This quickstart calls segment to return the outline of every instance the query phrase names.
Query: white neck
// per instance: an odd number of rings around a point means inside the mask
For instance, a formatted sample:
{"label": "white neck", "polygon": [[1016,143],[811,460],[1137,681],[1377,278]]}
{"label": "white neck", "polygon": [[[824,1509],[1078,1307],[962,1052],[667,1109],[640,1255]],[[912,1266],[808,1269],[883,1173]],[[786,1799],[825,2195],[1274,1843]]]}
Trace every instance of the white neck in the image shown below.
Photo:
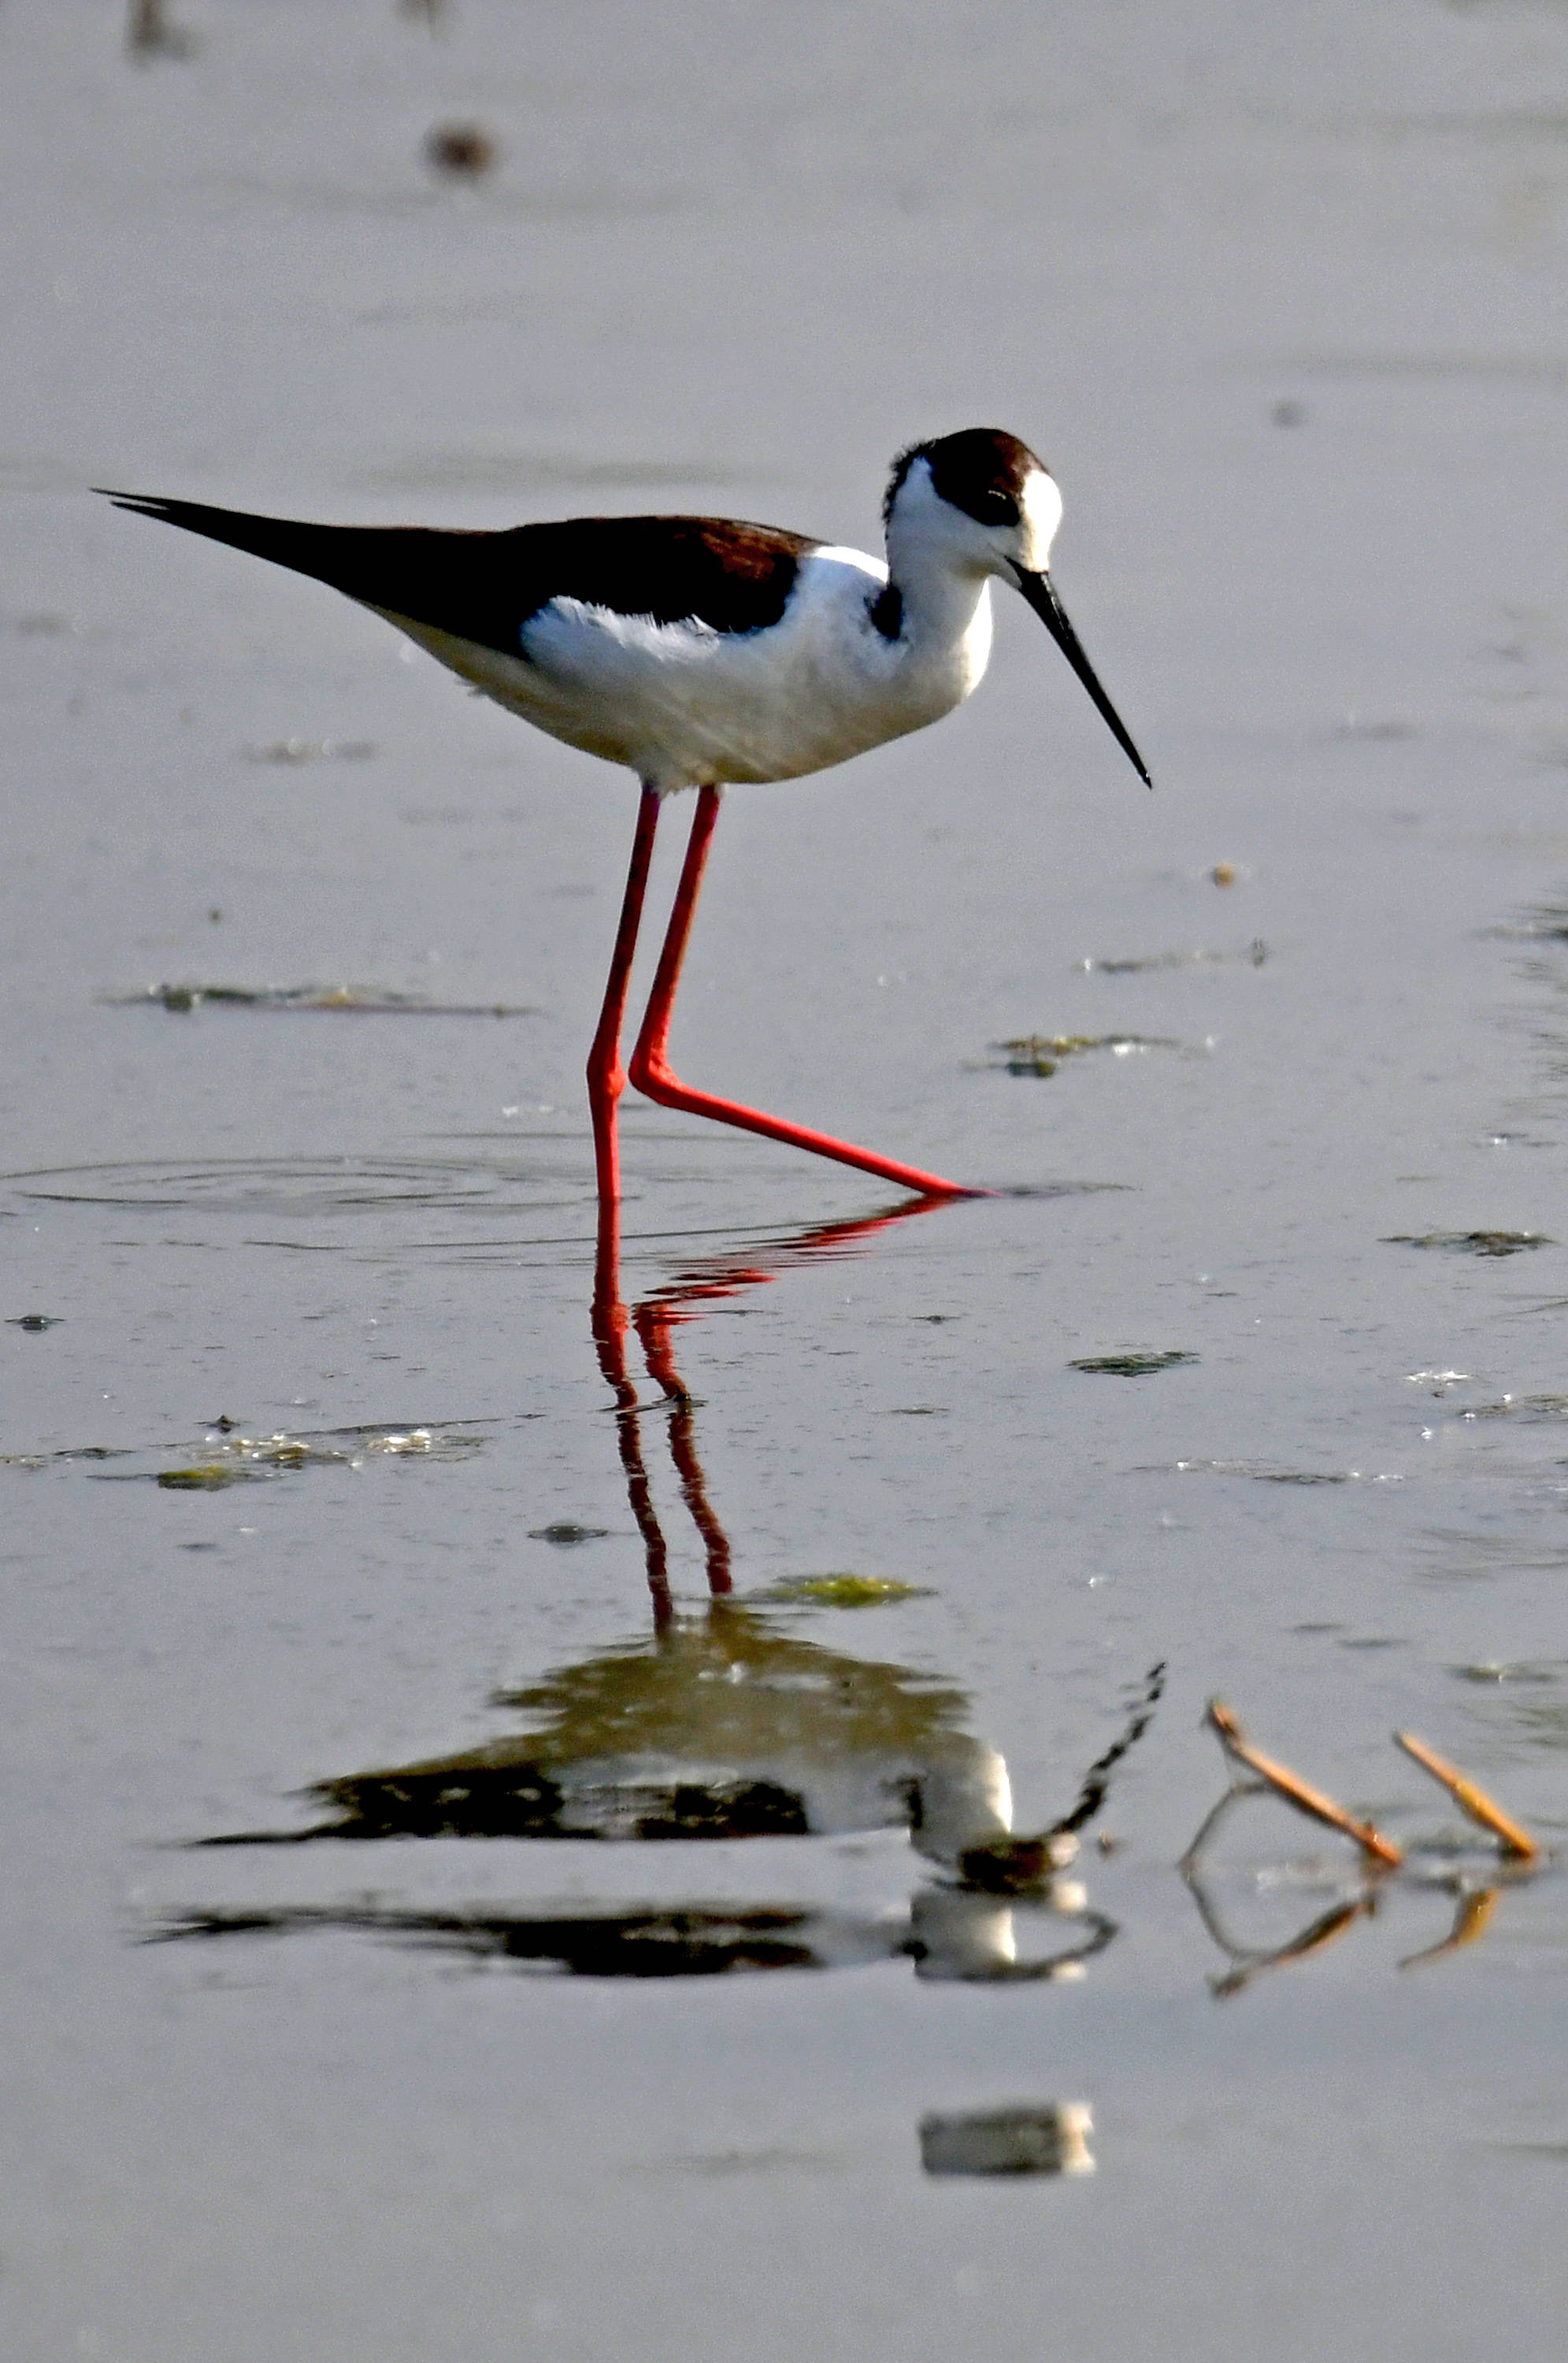
{"label": "white neck", "polygon": [[933,493],[928,466],[918,461],[900,487],[887,528],[889,580],[900,600],[900,639],[914,670],[951,673],[955,700],[967,695],[984,673],[992,639],[988,579],[994,569],[976,549],[973,533],[965,534],[953,510]]}
{"label": "white neck", "polygon": [[889,583],[898,591],[901,604],[900,636],[913,651],[933,654],[983,638],[985,657],[988,656],[991,625],[988,580],[985,575],[956,571],[940,553],[928,549],[897,557],[889,542]]}

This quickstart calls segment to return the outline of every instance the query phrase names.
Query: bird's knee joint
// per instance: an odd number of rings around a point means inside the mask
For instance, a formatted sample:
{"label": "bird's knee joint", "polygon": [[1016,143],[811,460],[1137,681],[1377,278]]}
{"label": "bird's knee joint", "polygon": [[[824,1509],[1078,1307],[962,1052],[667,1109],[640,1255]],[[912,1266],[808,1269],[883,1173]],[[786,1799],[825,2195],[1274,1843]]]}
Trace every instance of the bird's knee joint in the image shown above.
{"label": "bird's knee joint", "polygon": [[675,1081],[662,1054],[639,1045],[631,1059],[627,1078],[637,1091],[645,1095],[657,1099]]}

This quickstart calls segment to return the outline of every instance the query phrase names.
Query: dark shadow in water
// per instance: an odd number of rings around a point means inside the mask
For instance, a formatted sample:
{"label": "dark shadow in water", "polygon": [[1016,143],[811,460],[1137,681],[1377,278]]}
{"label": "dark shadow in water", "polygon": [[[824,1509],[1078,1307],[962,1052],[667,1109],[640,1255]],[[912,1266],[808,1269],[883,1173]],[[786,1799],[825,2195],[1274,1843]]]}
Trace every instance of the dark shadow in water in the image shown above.
{"label": "dark shadow in water", "polygon": [[[907,1958],[922,1980],[1031,1984],[1073,1978],[1117,1933],[1110,1918],[1077,1904],[1065,1914],[1040,1899],[1030,1906],[1004,1905],[961,1889],[927,1886],[914,1893],[906,1911],[860,1914],[793,1903],[689,1904],[619,1912],[421,1911],[370,1903],[171,1914],[142,1939],[153,1943],[227,1936],[329,1932],[370,1933],[471,1959],[558,1974],[631,1980],[720,1975],[736,1971],[843,1969]],[[1076,1942],[1060,1943],[1064,1919],[1077,1930]]]}
{"label": "dark shadow in water", "polygon": [[[621,1466],[644,1551],[653,1626],[493,1701],[524,1721],[516,1734],[458,1753],[328,1779],[308,1793],[328,1816],[302,1828],[238,1832],[197,1842],[207,1848],[420,1838],[590,1839],[614,1842],[822,1836],[901,1828],[944,1879],[921,1885],[903,1906],[869,1914],[757,1899],[627,1908],[421,1910],[359,1896],[338,1905],[178,1912],[153,1932],[162,1937],[360,1929],[464,1954],[588,1975],[643,1977],[911,1958],[922,1978],[1019,1981],[1075,1975],[1116,1933],[1062,1872],[1103,1803],[1114,1767],[1147,1729],[1164,1682],[1159,1666],[1134,1686],[1121,1733],[1082,1777],[1073,1806],[1045,1831],[1015,1836],[1006,1762],[971,1729],[965,1692],[907,1664],[839,1651],[800,1632],[801,1606],[734,1596],[729,1540],[709,1494],[696,1441],[696,1404],[674,1361],[674,1330],[706,1309],[802,1262],[855,1252],[866,1239],[942,1202],[917,1202],[880,1215],[827,1226],[698,1264],[627,1307],[621,1294],[618,1228],[612,1208],[599,1236],[591,1335],[613,1399]],[[678,1614],[644,1449],[644,1417],[655,1410],[666,1429],[679,1491],[704,1548],[709,1598],[698,1613]],[[645,1406],[628,1364],[634,1336],[658,1397]]]}
{"label": "dark shadow in water", "polygon": [[968,1729],[966,1693],[906,1664],[845,1654],[780,1627],[778,1616],[723,1597],[650,1633],[612,1645],[494,1702],[526,1716],[527,1729],[478,1747],[414,1763],[335,1777],[307,1792],[331,1817],[297,1829],[237,1832],[195,1842],[204,1848],[439,1837],[641,1841],[838,1836],[904,1828],[920,1854],[978,1894],[1009,1899],[1052,1893],[1055,1876],[1076,1857],[1078,1834],[1102,1808],[1113,1769],[1147,1729],[1163,1681],[1160,1668],[1141,1682],[1121,1732],[1082,1777],[1074,1806],[1044,1832],[1015,1836],[1008,1768],[997,1751]]}
{"label": "dark shadow in water", "polygon": [[1062,1871],[1077,1851],[1077,1833],[1101,1807],[1112,1769],[1147,1727],[1161,1684],[1158,1669],[1141,1684],[1124,1729],[1083,1776],[1074,1808],[1045,1833],[1015,1837],[1006,1762],[967,1727],[966,1694],[902,1664],[850,1657],[779,1628],[778,1618],[721,1595],[695,1616],[674,1617],[497,1701],[527,1715],[527,1731],[461,1754],[328,1780],[311,1792],[333,1815],[303,1829],[241,1833],[198,1842],[206,1848],[419,1838],[592,1839],[621,1843],[846,1835],[900,1827],[942,1878],[922,1881],[902,1905],[863,1913],[757,1898],[627,1907],[416,1909],[359,1896],[340,1904],[177,1911],[150,1933],[160,1938],[358,1929],[460,1954],[587,1975],[640,1978],[775,1968],[825,1969],[907,1958],[923,1980],[1018,1982],[1071,1977],[1113,1939],[1116,1927]]}

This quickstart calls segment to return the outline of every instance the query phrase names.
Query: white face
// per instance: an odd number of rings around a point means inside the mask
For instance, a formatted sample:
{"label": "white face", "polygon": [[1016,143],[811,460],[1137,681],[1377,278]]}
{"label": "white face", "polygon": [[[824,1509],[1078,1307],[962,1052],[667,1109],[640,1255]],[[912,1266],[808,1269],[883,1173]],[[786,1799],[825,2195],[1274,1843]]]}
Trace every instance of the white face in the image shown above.
{"label": "white face", "polygon": [[889,544],[897,571],[899,547],[911,552],[917,545],[939,549],[947,561],[964,571],[1014,582],[1018,568],[1032,573],[1044,571],[1062,512],[1061,497],[1053,478],[1042,468],[1031,471],[1022,489],[1020,521],[990,523],[977,519],[937,494],[929,464],[922,458],[911,466],[898,494],[889,523]]}
{"label": "white face", "polygon": [[1015,538],[1019,546],[1012,554],[1017,564],[1032,572],[1043,572],[1048,565],[1050,549],[1062,516],[1062,499],[1054,479],[1043,469],[1032,471],[1026,481],[1021,500],[1022,522]]}

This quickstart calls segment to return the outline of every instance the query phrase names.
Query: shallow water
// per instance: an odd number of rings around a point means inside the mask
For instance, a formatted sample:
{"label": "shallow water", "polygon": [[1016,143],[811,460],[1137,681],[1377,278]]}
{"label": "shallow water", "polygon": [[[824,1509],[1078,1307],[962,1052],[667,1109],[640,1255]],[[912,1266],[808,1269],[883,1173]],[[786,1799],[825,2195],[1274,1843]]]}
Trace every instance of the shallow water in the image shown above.
{"label": "shallow water", "polygon": [[[1010,9],[434,9],[169,0],[194,53],[127,53],[123,10],[16,0],[0,16],[3,415],[0,1335],[8,2020],[0,2282],[7,2355],[144,2363],[999,2354],[1555,2358],[1564,2343],[1568,1755],[1568,616],[1562,594],[1568,18],[1551,6]],[[1087,647],[1156,775],[1148,797],[1030,617],[1001,611],[991,678],[959,716],[835,774],[727,798],[676,1029],[682,1072],[997,1193],[909,1211],[845,1170],[625,1102],[624,1331],[604,1315],[581,1078],[634,815],[632,784],[514,725],[326,592],[107,510],[91,483],[338,517],[491,525],[580,509],[710,506],[866,543],[889,453],[911,436],[994,417],[1043,449],[1068,504],[1054,571]],[[1274,1800],[1242,1801],[1180,1868],[1229,1777],[1201,1710],[1218,1693],[1275,1754],[1407,1847],[1392,1877]],[[1388,1738],[1417,1731],[1544,1840],[1542,1867],[1511,1871]],[[1075,1861],[1023,1880],[1004,1837],[1064,1824],[1118,1742]],[[488,175],[437,182],[426,133],[477,120],[497,145]],[[655,879],[668,895],[687,812],[673,809]]]}

